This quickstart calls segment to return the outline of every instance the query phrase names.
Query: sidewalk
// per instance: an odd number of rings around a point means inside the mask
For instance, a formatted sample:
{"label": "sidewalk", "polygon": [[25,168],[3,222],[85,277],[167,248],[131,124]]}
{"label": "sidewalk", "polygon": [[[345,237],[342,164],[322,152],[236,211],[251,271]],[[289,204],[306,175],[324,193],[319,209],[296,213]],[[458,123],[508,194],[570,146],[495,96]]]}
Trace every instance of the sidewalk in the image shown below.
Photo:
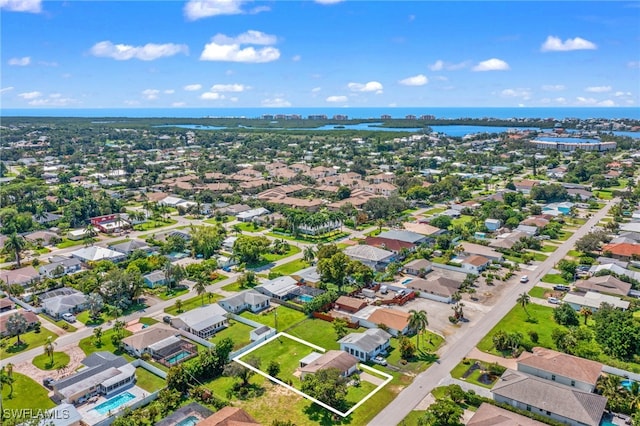
{"label": "sidewalk", "polygon": [[497,363],[502,366],[511,369],[516,370],[517,368],[516,360],[512,358],[509,359],[486,353],[484,353],[475,347],[465,356],[470,359],[476,359],[487,362],[492,363]]}

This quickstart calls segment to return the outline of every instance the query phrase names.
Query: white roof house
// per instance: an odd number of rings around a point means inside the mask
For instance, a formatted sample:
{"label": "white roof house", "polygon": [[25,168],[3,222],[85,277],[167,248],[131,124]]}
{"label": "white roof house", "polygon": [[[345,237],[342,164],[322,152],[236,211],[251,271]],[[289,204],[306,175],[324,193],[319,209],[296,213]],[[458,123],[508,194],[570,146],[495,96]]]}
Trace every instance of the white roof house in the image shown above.
{"label": "white roof house", "polygon": [[85,263],[92,261],[109,260],[113,261],[117,261],[125,259],[126,255],[122,253],[116,251],[101,247],[97,246],[90,246],[92,247],[87,247],[74,251],[70,253],[71,256],[80,260]]}
{"label": "white roof house", "polygon": [[270,297],[273,297],[279,299],[285,299],[294,294],[298,287],[297,282],[295,279],[289,276],[284,276],[263,282],[264,283],[254,288],[256,290]]}
{"label": "white roof house", "polygon": [[226,311],[220,306],[216,304],[212,304],[196,308],[181,314],[178,317],[184,324],[187,331],[200,337],[207,339],[220,329],[224,328],[228,325],[228,321],[226,317]]}
{"label": "white roof house", "polygon": [[181,203],[185,202],[185,200],[181,198],[170,196],[168,196],[158,202],[159,205],[173,206],[174,207]]}
{"label": "white roof house", "polygon": [[571,305],[575,310],[579,310],[582,307],[588,307],[595,311],[600,307],[603,302],[624,310],[628,309],[630,303],[621,299],[621,298],[600,293],[587,291],[584,296],[576,294],[568,294],[563,298],[563,302]]}
{"label": "white roof house", "polygon": [[245,222],[252,221],[253,219],[263,215],[268,214],[271,212],[265,208],[261,207],[259,208],[253,209],[241,212],[236,215],[237,220]]}
{"label": "white roof house", "polygon": [[356,245],[345,248],[344,252],[350,259],[360,261],[366,265],[376,268],[382,267],[391,262],[395,259],[395,255],[393,252],[367,245]]}

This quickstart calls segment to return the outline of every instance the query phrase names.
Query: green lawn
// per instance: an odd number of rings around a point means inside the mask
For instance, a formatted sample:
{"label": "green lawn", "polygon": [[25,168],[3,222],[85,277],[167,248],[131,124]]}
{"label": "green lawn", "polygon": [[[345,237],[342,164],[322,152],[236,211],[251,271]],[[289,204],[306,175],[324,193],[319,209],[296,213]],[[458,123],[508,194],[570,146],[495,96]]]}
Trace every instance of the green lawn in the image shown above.
{"label": "green lawn", "polygon": [[424,212],[424,215],[433,215],[441,213],[447,210],[443,207],[437,207],[428,210]]}
{"label": "green lawn", "polygon": [[241,231],[253,233],[262,231],[267,229],[256,224],[247,222],[239,222],[238,224],[234,224],[232,228],[235,230],[237,226]]}
{"label": "green lawn", "polygon": [[251,288],[253,287],[241,287],[239,283],[238,282],[234,282],[226,285],[221,288],[222,290],[230,292],[238,292]]}
{"label": "green lawn", "polygon": [[540,287],[536,286],[530,290],[528,294],[533,297],[540,298],[545,298],[545,294],[551,291],[550,289],[544,287]]}
{"label": "green lawn", "polygon": [[136,367],[136,385],[140,387],[150,393],[152,393],[165,387],[166,383],[164,379],[160,377],[141,367]]}
{"label": "green lawn", "polygon": [[266,368],[272,360],[280,364],[281,369],[278,378],[284,381],[292,380],[296,388],[300,389],[300,379],[293,375],[299,366],[299,360],[315,351],[313,348],[286,337],[281,337],[247,354],[243,360],[245,361],[250,357],[258,357],[261,361],[261,370]]}
{"label": "green lawn", "polygon": [[613,199],[613,195],[611,191],[603,190],[599,190],[601,191],[595,191],[594,194],[597,198],[604,200],[609,200]]}
{"label": "green lawn", "polygon": [[140,319],[139,317],[139,322],[148,326],[150,326],[159,322],[159,321],[153,318],[147,317],[141,317]]}
{"label": "green lawn", "polygon": [[51,358],[45,353],[35,356],[32,361],[33,365],[42,370],[54,370],[58,368],[66,366],[69,363],[70,359],[69,355],[63,352],[53,352],[53,362],[51,362]]}
{"label": "green lawn", "polygon": [[189,292],[189,288],[184,288],[177,290],[167,291],[164,289],[159,289],[152,293],[162,300],[166,301],[167,300],[178,297],[184,294]]}
{"label": "green lawn", "polygon": [[560,241],[565,241],[569,239],[573,234],[573,232],[568,232],[570,231],[562,230],[564,231],[560,231],[558,238],[556,239]]}
{"label": "green lawn", "polygon": [[[111,330],[104,331],[101,340],[101,344],[97,343],[94,335],[89,336],[81,340],[78,345],[86,355],[99,351],[105,351],[114,353],[119,355],[123,355],[126,359],[133,360],[130,356],[121,351],[114,345],[111,337],[114,335],[114,329],[109,329]],[[123,337],[131,336],[133,333],[125,329],[123,332]]]}
{"label": "green lawn", "polygon": [[583,253],[577,250],[569,250],[567,253],[568,256],[575,257],[580,257],[584,255]]}
{"label": "green lawn", "polygon": [[44,319],[53,324],[67,331],[68,332],[74,332],[78,329],[71,324],[64,320],[60,320],[56,321],[51,318],[48,315],[42,314],[38,316]]}
{"label": "green lawn", "polygon": [[15,380],[13,384],[13,392],[11,393],[9,386],[4,385],[2,389],[2,409],[19,409],[46,410],[54,407],[55,403],[48,397],[48,390],[38,383],[29,377],[19,373],[14,372],[13,377]]}
{"label": "green lawn", "polygon": [[177,220],[173,219],[159,221],[161,220],[150,220],[146,222],[134,225],[133,229],[137,231],[145,231],[173,225],[177,223]]}
{"label": "green lawn", "polygon": [[568,284],[569,282],[564,279],[561,274],[545,274],[541,279],[542,283],[543,282],[554,284]]}
{"label": "green lawn", "polygon": [[182,307],[179,313],[175,305],[164,309],[164,312],[175,316],[180,313],[185,312],[194,309],[198,307],[203,306],[203,299],[204,301],[204,305],[215,303],[217,300],[222,299],[222,296],[214,293],[211,299],[206,295],[202,296],[196,296],[186,300],[182,300]]}
{"label": "green lawn", "polygon": [[274,262],[291,256],[296,254],[300,252],[302,250],[298,247],[290,244],[289,246],[289,250],[286,252],[282,254],[278,254],[268,253],[262,256],[268,262]]}
{"label": "green lawn", "polygon": [[310,266],[307,262],[302,259],[296,259],[296,260],[277,266],[271,269],[271,272],[281,274],[286,276],[298,271],[306,268]]}
{"label": "green lawn", "polygon": [[[556,323],[553,318],[553,309],[555,308],[529,303],[526,308],[534,322],[528,322],[525,310],[519,305],[515,306],[479,343],[477,347],[482,351],[498,355],[503,355],[494,348],[492,340],[493,335],[499,330],[503,330],[508,333],[517,331],[523,335],[523,343],[532,346],[540,346],[548,348],[556,349],[551,336],[553,330],[557,328],[566,328]],[[538,333],[539,341],[534,344],[528,335],[528,331],[534,331]]]}
{"label": "green lawn", "polygon": [[16,337],[6,337],[1,340],[7,342],[6,347],[0,349],[0,359],[5,359],[18,353],[33,349],[43,345],[47,342],[48,338],[50,337],[54,340],[58,337],[56,334],[41,326],[40,332],[31,331],[20,336],[21,345],[18,346],[14,345],[17,341]]}
{"label": "green lawn", "polygon": [[393,337],[390,341],[391,346],[387,360],[390,365],[400,368],[403,372],[418,373],[429,367],[438,357],[433,353],[444,343],[444,339],[438,335],[425,331],[420,337],[418,347],[418,335],[409,336],[409,338],[417,349],[414,357],[405,364],[402,363],[402,359],[399,348],[399,340]]}
{"label": "green lawn", "polygon": [[77,240],[70,240],[66,238],[63,238],[61,242],[57,244],[56,243],[56,248],[62,249],[76,246],[85,244],[83,239]]}
{"label": "green lawn", "polygon": [[90,312],[87,310],[84,311],[76,315],[76,319],[80,322],[84,324],[89,326],[96,325],[100,325],[104,323],[106,319],[105,320],[106,315],[103,313],[101,314],[99,319],[95,321],[94,321],[90,319]]}
{"label": "green lawn", "polygon": [[256,314],[246,311],[240,314],[243,317],[271,327],[275,329],[276,313],[277,311],[277,331],[286,331],[291,327],[307,318],[306,314],[284,306],[278,306],[276,309],[266,312]]}
{"label": "green lawn", "polygon": [[292,235],[279,232],[268,232],[266,235],[276,238],[281,239],[292,241],[296,241],[308,243],[309,242],[317,244],[322,243],[328,243],[345,237],[351,234],[347,232],[336,230],[323,235],[315,236],[305,236],[293,237]]}
{"label": "green lawn", "polygon": [[413,410],[401,421],[400,425],[405,426],[418,426],[418,422],[420,418],[424,416],[426,412],[425,410]]}
{"label": "green lawn", "polygon": [[212,343],[217,344],[221,340],[228,337],[232,339],[234,343],[234,350],[237,350],[251,343],[250,332],[254,329],[250,326],[236,321],[230,320],[229,323],[229,327],[217,333],[211,338],[209,339]]}
{"label": "green lawn", "polygon": [[[472,359],[465,359],[458,364],[451,372],[451,376],[454,378],[463,380],[470,383],[483,387],[491,389],[499,376],[492,376],[492,381],[490,384],[486,384],[478,380],[486,371],[487,363],[478,360]],[[477,361],[480,367],[476,369],[470,374],[466,378],[462,378],[468,371]]]}
{"label": "green lawn", "polygon": [[532,254],[534,255],[533,260],[535,261],[539,261],[541,262],[546,260],[548,256],[544,254],[535,252]]}
{"label": "green lawn", "polygon": [[463,225],[473,220],[473,216],[469,216],[463,215],[458,218],[453,219],[451,223],[452,226],[459,225]]}
{"label": "green lawn", "polygon": [[557,250],[558,246],[553,245],[549,244],[546,244],[542,246],[540,251],[544,252],[545,253],[551,253]]}
{"label": "green lawn", "polygon": [[[329,350],[339,349],[338,338],[334,330],[332,323],[322,320],[314,318],[309,318],[299,323],[287,331],[288,334],[297,337],[314,344]],[[350,332],[363,332],[365,329],[361,327],[357,330],[351,329],[347,330]]]}
{"label": "green lawn", "polygon": [[222,215],[221,220],[216,220],[216,218],[215,217],[203,220],[203,222],[214,225],[219,224],[221,224],[232,221],[236,218],[232,216],[223,216]]}

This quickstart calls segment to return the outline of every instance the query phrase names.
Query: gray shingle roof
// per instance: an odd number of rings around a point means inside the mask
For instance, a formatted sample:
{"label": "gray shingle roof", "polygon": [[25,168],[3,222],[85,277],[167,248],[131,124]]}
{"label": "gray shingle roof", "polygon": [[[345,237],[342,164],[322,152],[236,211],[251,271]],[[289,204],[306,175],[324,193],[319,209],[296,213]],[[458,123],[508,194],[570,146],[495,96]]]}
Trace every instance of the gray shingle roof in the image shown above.
{"label": "gray shingle roof", "polygon": [[415,244],[426,239],[425,236],[417,233],[405,230],[391,230],[383,232],[378,235],[379,238],[384,238],[396,240],[405,242]]}
{"label": "gray shingle roof", "polygon": [[389,333],[379,328],[367,329],[364,333],[351,333],[338,340],[338,343],[350,344],[356,346],[365,352],[368,353],[374,350],[378,347],[386,343],[391,337]]}

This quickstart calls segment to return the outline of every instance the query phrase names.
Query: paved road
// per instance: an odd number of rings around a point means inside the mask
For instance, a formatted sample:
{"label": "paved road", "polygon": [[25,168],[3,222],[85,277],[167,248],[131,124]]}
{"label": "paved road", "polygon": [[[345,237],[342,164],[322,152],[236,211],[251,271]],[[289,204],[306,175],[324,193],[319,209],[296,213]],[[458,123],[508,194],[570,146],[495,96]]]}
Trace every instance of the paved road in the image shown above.
{"label": "paved road", "polygon": [[526,284],[520,284],[517,277],[512,278],[507,285],[514,285],[502,294],[502,300],[477,323],[469,324],[467,329],[451,344],[446,344],[439,352],[440,362],[435,364],[415,378],[412,384],[406,388],[368,424],[372,426],[387,426],[399,424],[443,379],[449,377],[449,373],[478,343],[514,306],[519,295],[523,292],[528,292],[560,260],[572,249],[576,241],[590,231],[607,213],[613,204],[620,201],[615,199],[606,203],[605,207],[596,213],[566,241],[531,273],[528,274],[530,281]]}

